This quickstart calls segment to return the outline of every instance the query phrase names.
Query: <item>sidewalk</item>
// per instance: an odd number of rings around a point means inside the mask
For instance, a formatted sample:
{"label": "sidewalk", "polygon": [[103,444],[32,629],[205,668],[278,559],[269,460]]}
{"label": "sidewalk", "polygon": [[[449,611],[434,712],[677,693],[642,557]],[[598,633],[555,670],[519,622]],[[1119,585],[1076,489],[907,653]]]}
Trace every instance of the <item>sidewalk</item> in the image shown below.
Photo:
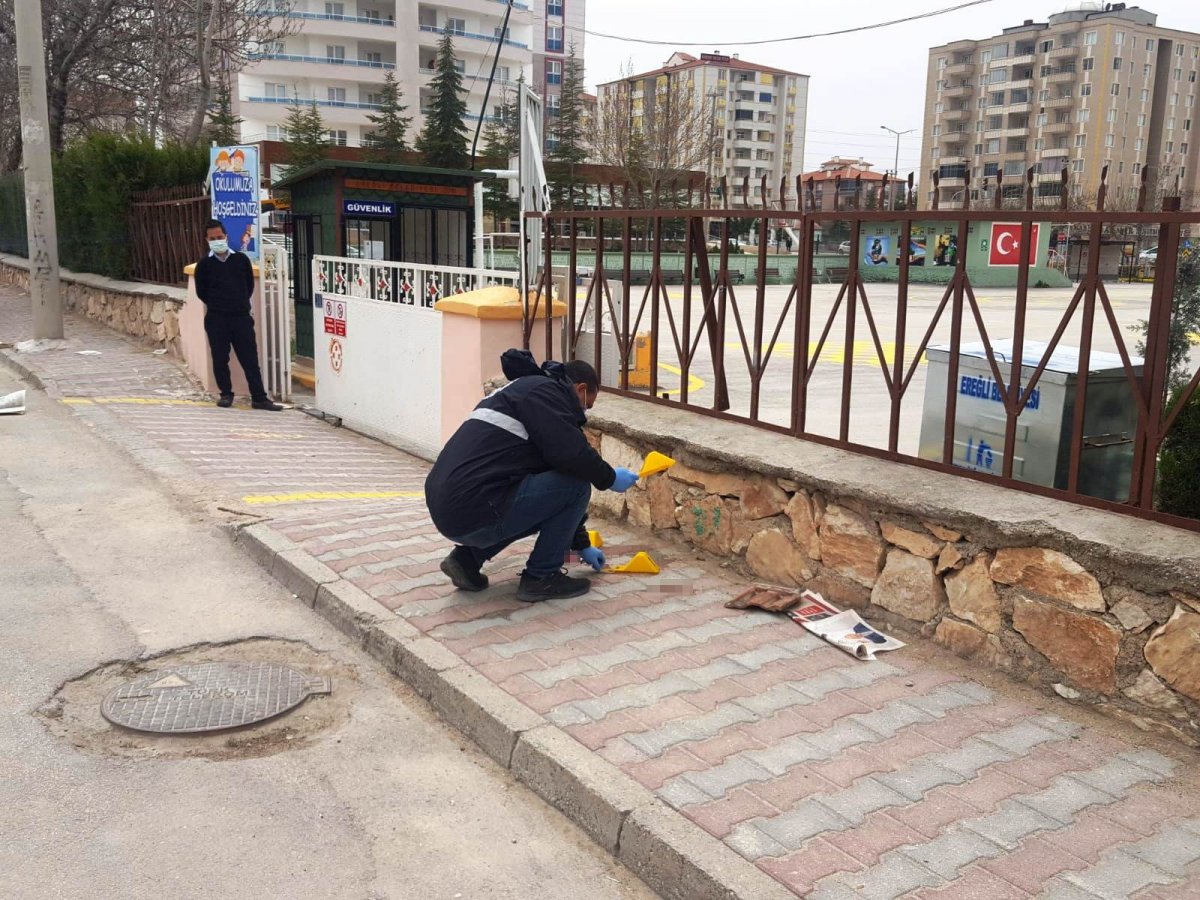
{"label": "sidewalk", "polygon": [[[663,576],[600,575],[588,597],[530,606],[514,600],[523,551],[510,550],[489,573],[494,586],[480,596],[455,593],[437,568],[448,548],[430,524],[420,495],[427,463],[301,414],[217,409],[194,392],[175,365],[86,320],[72,319],[67,337],[100,356],[61,352],[19,357],[22,364],[59,398],[183,492],[269,518],[240,539],[286,583],[309,590],[307,599],[372,645],[393,634],[404,645],[396,665],[454,722],[614,851],[665,897],[783,897],[795,894],[826,898],[1175,898],[1200,897],[1200,798],[1194,754],[986,675],[974,679],[957,659],[918,642],[875,663],[858,662],[772,614],[723,608],[743,586],[686,548],[602,523],[610,556],[647,548],[663,565]],[[28,299],[0,286],[0,342],[27,337]],[[483,697],[497,698],[493,707],[446,709]],[[580,791],[601,799],[595,807],[575,808]],[[646,792],[700,827],[693,829]]]}

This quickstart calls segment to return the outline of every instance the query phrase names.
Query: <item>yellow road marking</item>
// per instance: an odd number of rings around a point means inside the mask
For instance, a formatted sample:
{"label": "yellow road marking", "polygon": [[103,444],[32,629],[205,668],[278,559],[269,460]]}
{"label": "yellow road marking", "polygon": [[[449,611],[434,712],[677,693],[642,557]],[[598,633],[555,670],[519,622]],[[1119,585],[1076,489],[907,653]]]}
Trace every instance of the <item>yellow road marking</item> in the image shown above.
{"label": "yellow road marking", "polygon": [[356,492],[321,491],[317,492],[298,492],[279,494],[249,495],[241,498],[244,503],[255,505],[292,503],[326,500],[424,498],[424,492],[382,491],[360,491]]}
{"label": "yellow road marking", "polygon": [[[706,386],[706,382],[697,376],[689,373],[688,380],[688,388],[689,394],[693,393],[702,389]],[[660,363],[659,368],[676,375],[682,375],[682,370],[674,366],[664,363]],[[660,386],[660,395],[665,394],[669,396],[681,393],[681,389],[677,388],[673,389],[662,389]]]}
{"label": "yellow road marking", "polygon": [[212,406],[214,401],[203,400],[129,397],[64,397],[59,402],[69,405],[103,404],[138,405]]}

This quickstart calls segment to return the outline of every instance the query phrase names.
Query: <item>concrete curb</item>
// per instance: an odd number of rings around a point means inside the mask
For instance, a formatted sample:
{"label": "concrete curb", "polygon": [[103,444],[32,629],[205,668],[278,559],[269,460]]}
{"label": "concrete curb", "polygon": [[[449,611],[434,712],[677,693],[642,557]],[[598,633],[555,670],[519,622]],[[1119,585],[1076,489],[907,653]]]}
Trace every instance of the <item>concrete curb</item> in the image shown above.
{"label": "concrete curb", "polygon": [[27,381],[33,386],[45,392],[50,396],[57,399],[57,392],[50,389],[34,371],[21,362],[16,351],[11,349],[0,349],[0,353],[7,365],[17,373],[22,379]]}
{"label": "concrete curb", "polygon": [[473,740],[486,754],[574,822],[666,900],[794,900],[796,894],[659,800],[653,793],[502,690],[437,641],[424,636],[400,617],[391,616],[374,600],[265,523],[229,525],[235,543],[300,599],[358,644],[390,673],[405,681],[450,724]]}

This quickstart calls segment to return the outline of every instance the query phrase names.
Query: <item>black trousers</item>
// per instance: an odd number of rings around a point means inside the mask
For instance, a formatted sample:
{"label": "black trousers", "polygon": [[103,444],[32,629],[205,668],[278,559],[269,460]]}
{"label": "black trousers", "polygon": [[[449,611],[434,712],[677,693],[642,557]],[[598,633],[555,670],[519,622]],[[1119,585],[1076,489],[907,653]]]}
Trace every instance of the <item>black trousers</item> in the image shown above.
{"label": "black trousers", "polygon": [[259,401],[269,400],[263,382],[260,368],[253,317],[249,314],[229,315],[209,312],[205,318],[205,329],[210,346],[214,377],[221,395],[233,395],[229,361],[231,346],[246,377],[252,400]]}

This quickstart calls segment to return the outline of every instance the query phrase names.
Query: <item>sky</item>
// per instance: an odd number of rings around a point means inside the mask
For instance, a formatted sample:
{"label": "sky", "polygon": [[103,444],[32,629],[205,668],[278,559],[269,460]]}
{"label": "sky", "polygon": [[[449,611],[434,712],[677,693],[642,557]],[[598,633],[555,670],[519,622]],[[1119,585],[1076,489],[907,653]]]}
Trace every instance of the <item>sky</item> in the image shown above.
{"label": "sky", "polygon": [[[995,0],[935,17],[855,34],[756,46],[728,42],[729,38],[746,41],[835,30],[875,23],[958,5],[962,0],[913,0],[912,4],[867,0],[847,5],[804,0],[588,0],[586,26],[589,31],[672,42],[672,46],[651,46],[587,34],[585,48],[586,80],[591,92],[598,83],[619,79],[623,67],[639,72],[660,67],[676,48],[697,55],[701,52],[739,53],[742,59],[810,75],[804,170],[809,171],[833,156],[860,156],[880,170],[893,168],[897,138],[879,128],[883,124],[897,131],[915,130],[900,138],[899,161],[903,175],[918,167],[928,49],[957,39],[983,39],[1030,18],[1041,21],[1067,7],[1068,1]],[[1159,26],[1200,33],[1200,4],[1194,0],[1150,0],[1142,8],[1157,14]]]}

